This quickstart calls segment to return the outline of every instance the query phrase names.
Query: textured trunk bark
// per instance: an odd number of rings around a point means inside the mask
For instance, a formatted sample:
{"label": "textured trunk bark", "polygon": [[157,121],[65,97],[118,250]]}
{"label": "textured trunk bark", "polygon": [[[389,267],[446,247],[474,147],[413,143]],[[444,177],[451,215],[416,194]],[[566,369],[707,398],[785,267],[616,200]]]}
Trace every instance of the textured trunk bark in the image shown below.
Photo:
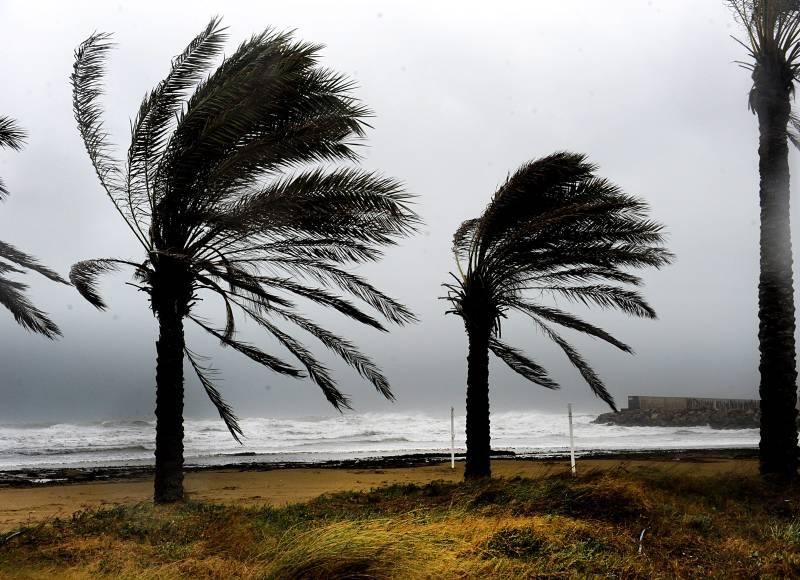
{"label": "textured trunk bark", "polygon": [[154,498],[155,503],[169,503],[181,501],[184,497],[183,482],[183,433],[183,368],[184,346],[183,318],[188,312],[188,305],[191,298],[191,288],[190,279],[182,263],[168,256],[157,256],[154,261],[158,264],[153,284],[152,305],[159,324],[159,337],[156,345],[157,355],[156,378],[156,436]]}
{"label": "textured trunk bark", "polygon": [[184,495],[183,486],[183,366],[184,342],[182,318],[174,312],[159,312],[159,338],[156,344],[157,354],[156,383],[156,433],[154,503],[168,503],[181,501]]}
{"label": "textured trunk bark", "polygon": [[489,323],[482,321],[466,321],[466,328],[469,342],[467,362],[468,366],[466,408],[466,454],[465,479],[473,479],[491,476],[490,457],[490,449],[489,376],[488,346],[490,333]]}
{"label": "textured trunk bark", "polygon": [[781,75],[762,69],[756,87],[757,98],[756,107],[759,122],[760,222],[759,326],[761,423],[760,428],[760,472],[765,476],[793,479],[797,477],[797,383],[795,340],[795,316],[790,225],[790,183],[786,129],[790,112],[790,95],[787,84]]}

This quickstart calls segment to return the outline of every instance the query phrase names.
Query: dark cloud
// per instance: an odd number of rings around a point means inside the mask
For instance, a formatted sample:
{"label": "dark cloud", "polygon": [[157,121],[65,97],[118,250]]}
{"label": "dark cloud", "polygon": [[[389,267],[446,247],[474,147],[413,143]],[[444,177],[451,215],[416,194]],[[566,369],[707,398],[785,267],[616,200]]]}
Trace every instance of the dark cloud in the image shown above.
{"label": "dark cloud", "polygon": [[[325,63],[356,78],[359,96],[377,113],[364,164],[406,181],[427,224],[419,236],[388,252],[384,262],[366,269],[374,283],[414,308],[422,323],[384,335],[321,312],[317,318],[352,337],[384,367],[393,383],[400,408],[435,410],[464,404],[465,340],[460,320],[443,316],[442,283],[453,266],[449,239],[460,221],[478,214],[502,179],[524,161],[562,148],[588,153],[603,175],[651,201],[654,217],[668,224],[677,263],[664,271],[648,273],[646,292],[661,316],[659,321],[628,320],[610,312],[589,315],[637,349],[633,358],[589,339],[575,338],[621,403],[629,392],[749,397],[757,393],[756,286],[758,259],[756,121],[745,108],[750,76],[732,62],[745,56],[729,35],[738,31],[723,1],[519,3],[409,2],[400,3],[302,2],[9,2],[0,4],[4,32],[0,112],[18,119],[31,135],[25,151],[0,153],[0,170],[13,195],[0,209],[0,238],[16,243],[62,273],[76,260],[101,256],[138,257],[139,250],[100,189],[74,128],[68,81],[74,47],[93,30],[113,31],[120,48],[113,54],[108,82],[107,120],[115,141],[125,147],[129,121],[142,97],[166,72],[170,60],[213,15],[223,10],[233,46],[262,27],[296,28],[298,37],[327,44]],[[24,332],[0,311],[3,379],[0,419],[148,416],[153,406],[155,325],[144,297],[117,275],[104,285],[111,311],[98,313],[71,290],[31,276],[35,301],[50,312],[66,335],[56,344]],[[211,356],[224,375],[223,390],[242,415],[307,415],[333,412],[313,384],[274,377],[189,329],[191,348]],[[572,400],[581,409],[601,409],[560,353],[520,319],[508,323],[505,336],[553,371],[565,388],[556,394],[538,389],[492,363],[492,398],[495,408],[557,408]],[[332,365],[360,411],[391,408],[349,370]],[[194,378],[187,385],[187,414],[213,414]],[[251,325],[244,336],[267,347],[271,344]]]}

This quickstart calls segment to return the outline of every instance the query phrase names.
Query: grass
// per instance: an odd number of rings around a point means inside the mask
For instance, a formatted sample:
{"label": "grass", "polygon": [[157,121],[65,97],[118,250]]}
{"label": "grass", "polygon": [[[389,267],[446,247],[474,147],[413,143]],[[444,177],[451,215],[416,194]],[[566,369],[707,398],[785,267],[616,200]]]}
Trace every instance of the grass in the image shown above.
{"label": "grass", "polygon": [[500,479],[470,485],[435,482],[425,485],[395,485],[364,492],[342,492],[282,508],[253,508],[194,503],[165,508],[144,504],[89,511],[0,535],[0,578],[120,579],[289,578],[515,578],[537,576],[685,577],[800,576],[800,489],[773,488],[754,477],[721,475],[679,476],[666,470],[619,471],[588,473],[576,479],[564,476]]}

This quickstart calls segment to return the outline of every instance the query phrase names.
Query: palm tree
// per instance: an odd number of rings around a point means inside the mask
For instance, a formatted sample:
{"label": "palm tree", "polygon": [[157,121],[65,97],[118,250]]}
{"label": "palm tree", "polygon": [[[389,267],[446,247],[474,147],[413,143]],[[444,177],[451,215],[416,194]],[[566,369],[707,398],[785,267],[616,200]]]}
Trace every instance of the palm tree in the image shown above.
{"label": "palm tree", "polygon": [[[236,441],[243,435],[237,419],[213,382],[213,371],[185,345],[183,322],[187,318],[219,341],[274,372],[291,377],[309,376],[336,409],[350,408],[349,399],[338,388],[328,369],[300,342],[280,327],[279,320],[309,333],[368,380],[387,399],[393,398],[388,381],[375,364],[352,344],[297,312],[295,297],[330,308],[361,323],[385,331],[380,321],[328,288],[334,287],[364,302],[391,323],[402,324],[415,320],[411,311],[344,267],[378,259],[383,247],[414,231],[418,217],[409,207],[410,199],[397,181],[353,167],[333,168],[331,162],[357,160],[356,146],[364,135],[369,111],[352,96],[353,82],[317,64],[322,46],[294,40],[291,34],[268,31],[251,37],[207,76],[226,39],[216,18],[173,61],[169,74],[145,97],[132,125],[131,143],[124,166],[112,157],[99,106],[106,55],[111,47],[109,34],[94,34],[77,48],[72,78],[75,118],[102,187],[145,252],[142,261],[101,259],[74,264],[69,277],[80,293],[98,309],[106,308],[96,289],[98,275],[125,265],[132,268],[139,287],[147,293],[159,326],[156,374],[156,449],[155,502],[175,502],[183,497],[183,361],[185,356]],[[256,322],[298,360],[306,372],[237,338],[235,312]],[[216,295],[225,308],[225,324],[220,328],[197,316],[192,309],[203,296]]]}
{"label": "palm tree", "polygon": [[787,138],[800,148],[800,118],[792,114],[791,101],[800,69],[800,13],[796,2],[785,0],[763,0],[759,1],[733,0],[732,5],[747,34],[746,42],[739,41],[747,50],[753,62],[740,64],[752,72],[753,85],[749,97],[749,107],[758,117],[759,130],[760,272],[758,291],[761,419],[759,457],[761,475],[783,479],[797,478],[797,380],[795,338],[795,318],[790,221],[790,181]]}
{"label": "palm tree", "polygon": [[[24,274],[26,270],[31,270],[57,282],[67,284],[69,283],[55,272],[38,263],[37,259],[19,250],[10,244],[0,241],[0,258],[6,261],[0,261],[0,304],[10,311],[19,325],[32,332],[41,334],[52,340],[61,335],[59,328],[44,312],[35,307],[25,295],[28,285],[8,279],[3,275],[11,273]],[[25,134],[12,119],[0,115],[0,148],[21,149],[25,139]],[[0,178],[0,202],[10,194]]]}
{"label": "palm tree", "polygon": [[517,349],[501,341],[501,322],[512,309],[528,316],[538,329],[562,349],[595,394],[616,411],[614,400],[595,371],[550,324],[559,325],[603,340],[627,353],[632,349],[601,329],[568,312],[537,302],[536,297],[550,296],[581,304],[617,309],[631,316],[653,318],[657,315],[638,292],[613,284],[640,285],[641,279],[626,272],[626,268],[660,267],[669,263],[673,256],[662,247],[662,226],[647,218],[648,205],[594,174],[597,168],[582,155],[560,152],[523,165],[498,190],[480,217],[465,221],[455,233],[453,247],[458,270],[454,283],[446,285],[453,312],[463,319],[468,338],[466,415],[467,452],[465,478],[490,477],[489,351],[529,381],[549,389],[559,388],[544,368]]}

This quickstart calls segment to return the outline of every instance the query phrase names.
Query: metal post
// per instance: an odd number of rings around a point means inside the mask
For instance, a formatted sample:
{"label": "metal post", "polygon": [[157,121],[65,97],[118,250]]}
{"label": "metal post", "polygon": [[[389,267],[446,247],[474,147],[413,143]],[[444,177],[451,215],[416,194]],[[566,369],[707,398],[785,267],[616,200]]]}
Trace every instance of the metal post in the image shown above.
{"label": "metal post", "polygon": [[451,406],[451,411],[450,415],[451,423],[450,428],[451,426],[451,469],[455,469],[455,450],[454,443],[455,439],[454,434],[454,407]]}
{"label": "metal post", "polygon": [[571,471],[573,476],[577,476],[576,475],[575,448],[574,447],[573,424],[572,419],[572,408],[571,403],[568,406],[569,432],[570,444]]}

